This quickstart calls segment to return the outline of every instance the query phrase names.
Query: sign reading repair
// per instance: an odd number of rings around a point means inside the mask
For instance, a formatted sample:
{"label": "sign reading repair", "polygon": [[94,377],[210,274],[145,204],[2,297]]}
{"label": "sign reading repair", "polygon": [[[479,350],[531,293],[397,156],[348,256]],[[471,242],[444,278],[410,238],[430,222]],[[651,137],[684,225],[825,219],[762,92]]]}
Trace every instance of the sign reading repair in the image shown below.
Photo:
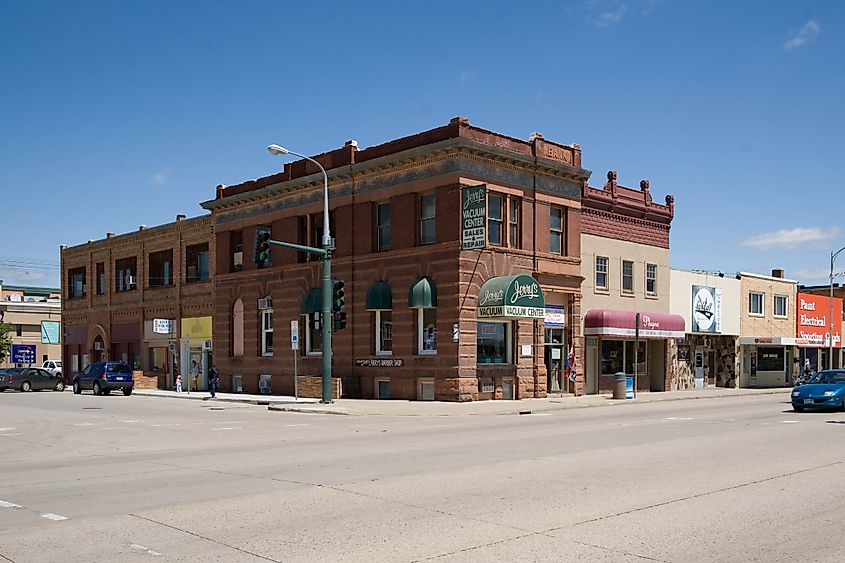
{"label": "sign reading repair", "polygon": [[486,242],[486,184],[475,186],[467,186],[462,188],[461,205],[461,232],[462,250],[485,248]]}

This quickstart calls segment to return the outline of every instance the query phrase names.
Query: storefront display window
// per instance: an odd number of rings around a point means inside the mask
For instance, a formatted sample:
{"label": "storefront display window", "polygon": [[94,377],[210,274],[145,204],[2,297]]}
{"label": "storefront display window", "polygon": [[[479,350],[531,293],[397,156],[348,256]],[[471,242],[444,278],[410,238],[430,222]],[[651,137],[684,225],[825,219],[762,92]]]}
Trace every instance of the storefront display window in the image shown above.
{"label": "storefront display window", "polygon": [[620,340],[602,340],[601,345],[601,375],[614,375],[615,373],[623,371],[624,351],[624,342]]}
{"label": "storefront display window", "polygon": [[785,367],[784,363],[785,359],[785,349],[781,347],[772,347],[768,348],[759,348],[757,355],[757,371],[771,371],[780,372],[784,371]]}
{"label": "storefront display window", "polygon": [[419,321],[418,330],[419,337],[418,348],[420,354],[435,354],[437,350],[437,343],[436,314],[437,310],[434,308],[420,308],[418,311],[418,317]]}
{"label": "storefront display window", "polygon": [[505,364],[510,363],[510,336],[509,323],[497,322],[477,322],[477,364]]}
{"label": "storefront display window", "polygon": [[[625,341],[625,374],[634,374],[634,357],[635,341]],[[637,355],[637,371],[640,375],[646,372],[647,360],[647,349],[645,340],[640,340]]]}
{"label": "storefront display window", "polygon": [[388,355],[392,354],[392,311],[388,310],[375,310],[376,344],[376,355]]}

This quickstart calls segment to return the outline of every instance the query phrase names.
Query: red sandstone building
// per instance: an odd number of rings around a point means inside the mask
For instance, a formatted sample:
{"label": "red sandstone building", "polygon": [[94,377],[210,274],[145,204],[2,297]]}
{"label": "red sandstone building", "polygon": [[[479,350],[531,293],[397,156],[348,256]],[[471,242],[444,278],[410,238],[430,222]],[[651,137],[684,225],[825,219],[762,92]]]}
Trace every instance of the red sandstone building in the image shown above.
{"label": "red sandstone building", "polygon": [[117,236],[109,232],[104,239],[61,249],[62,283],[62,357],[68,379],[89,363],[107,360],[121,360],[145,374],[144,385],[173,389],[175,373],[189,374],[192,360],[199,366],[198,388],[205,388],[212,346],[211,320],[213,297],[212,274],[215,267],[211,216],[188,219],[179,214],[175,222],[151,228],[141,226],[138,231]]}
{"label": "red sandstone building", "polygon": [[[552,360],[573,345],[580,355],[581,281],[581,190],[591,173],[581,167],[581,148],[547,141],[537,133],[526,141],[483,130],[458,117],[442,127],[362,150],[354,143],[314,157],[326,168],[329,178],[331,231],[336,240],[332,274],[345,282],[348,327],[333,334],[333,373],[345,397],[456,401],[545,397],[553,378]],[[320,262],[294,250],[272,246],[268,267],[258,268],[253,258],[258,233],[270,232],[272,239],[319,247],[322,233],[322,176],[314,165],[303,160],[286,164],[280,174],[217,189],[216,198],[201,205],[212,213],[216,253],[213,320],[215,360],[221,373],[221,389],[293,395],[295,357],[299,375],[319,377],[321,370],[319,315]],[[486,221],[485,249],[462,251],[462,189],[485,185]],[[508,297],[531,299],[540,307],[512,307],[501,300]],[[291,348],[291,320],[300,326],[299,350]]]}

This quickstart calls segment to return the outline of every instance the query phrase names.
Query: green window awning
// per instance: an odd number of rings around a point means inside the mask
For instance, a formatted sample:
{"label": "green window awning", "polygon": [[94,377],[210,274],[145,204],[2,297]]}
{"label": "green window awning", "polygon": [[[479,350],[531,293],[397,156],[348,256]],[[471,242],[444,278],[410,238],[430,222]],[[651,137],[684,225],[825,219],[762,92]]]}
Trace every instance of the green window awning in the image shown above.
{"label": "green window awning", "polygon": [[322,290],[319,288],[313,288],[305,295],[300,308],[300,314],[306,314],[322,312]]}
{"label": "green window awning", "polygon": [[410,287],[408,299],[410,308],[437,308],[437,296],[436,287],[433,280],[426,276],[422,276]]}
{"label": "green window awning", "polygon": [[544,296],[539,284],[531,275],[515,275],[513,276],[501,276],[488,279],[481,287],[478,298],[477,317],[481,318],[518,319],[522,318],[543,319],[545,315],[545,305]]}
{"label": "green window awning", "polygon": [[390,287],[385,281],[377,281],[368,291],[366,297],[366,310],[392,310],[392,295]]}

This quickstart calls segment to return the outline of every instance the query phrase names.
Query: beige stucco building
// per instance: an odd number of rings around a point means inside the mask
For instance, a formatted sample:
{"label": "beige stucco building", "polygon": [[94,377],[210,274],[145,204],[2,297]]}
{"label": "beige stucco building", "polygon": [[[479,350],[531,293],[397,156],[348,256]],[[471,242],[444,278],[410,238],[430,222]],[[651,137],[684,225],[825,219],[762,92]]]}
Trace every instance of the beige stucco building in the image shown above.
{"label": "beige stucco building", "polygon": [[[34,346],[34,354],[29,354],[32,365],[41,365],[46,359],[61,359],[60,333],[61,309],[60,289],[23,286],[4,286],[0,280],[0,322],[12,325],[11,337],[13,345],[27,345],[30,352]],[[16,365],[10,349],[10,355],[0,363],[0,367],[12,367]],[[18,365],[25,366],[31,364],[18,362]]]}

